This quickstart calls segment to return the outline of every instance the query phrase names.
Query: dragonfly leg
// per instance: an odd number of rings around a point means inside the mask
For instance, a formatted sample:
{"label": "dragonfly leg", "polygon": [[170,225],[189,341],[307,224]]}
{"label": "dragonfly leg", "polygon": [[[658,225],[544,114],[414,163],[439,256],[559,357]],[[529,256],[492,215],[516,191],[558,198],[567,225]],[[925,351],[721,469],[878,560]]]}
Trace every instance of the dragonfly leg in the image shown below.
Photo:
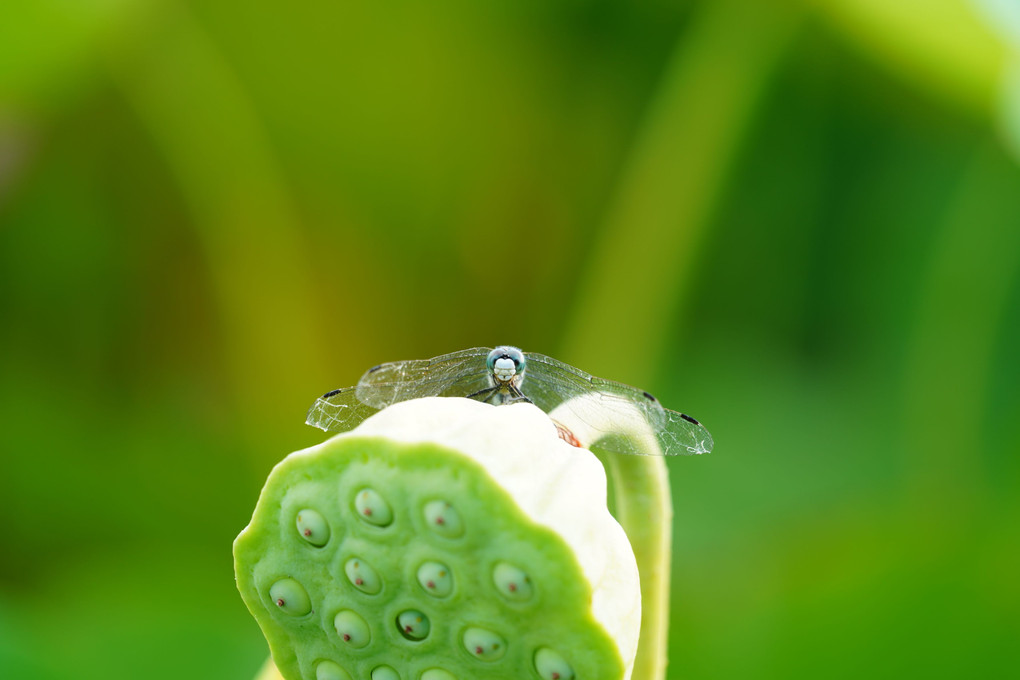
{"label": "dragonfly leg", "polygon": [[509,403],[514,403],[518,402],[533,403],[532,400],[523,394],[517,386],[511,383],[507,386],[512,398],[506,402]]}
{"label": "dragonfly leg", "polygon": [[499,387],[488,387],[466,396],[466,398],[477,399],[482,402],[486,402]]}

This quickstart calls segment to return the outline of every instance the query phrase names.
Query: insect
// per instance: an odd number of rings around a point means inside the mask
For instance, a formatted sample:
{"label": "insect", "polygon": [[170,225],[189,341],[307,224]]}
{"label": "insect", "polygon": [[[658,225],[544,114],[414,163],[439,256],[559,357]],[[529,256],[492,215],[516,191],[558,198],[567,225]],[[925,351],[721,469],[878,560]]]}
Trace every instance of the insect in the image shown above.
{"label": "insect", "polygon": [[[616,453],[681,455],[706,453],[712,450],[713,440],[707,429],[693,417],[665,408],[648,392],[616,382],[599,378],[550,357],[509,346],[473,348],[424,360],[401,361],[383,364],[368,370],[355,386],[334,390],[317,399],[308,412],[306,423],[326,431],[338,432],[347,431],[377,411],[397,402],[424,397],[441,396],[466,397],[498,405],[522,402],[533,404],[557,420],[581,424],[588,432],[589,444],[598,441],[599,447]],[[623,435],[638,417],[658,440],[658,447],[643,446],[632,438]],[[562,422],[556,422],[562,433],[565,428]]]}

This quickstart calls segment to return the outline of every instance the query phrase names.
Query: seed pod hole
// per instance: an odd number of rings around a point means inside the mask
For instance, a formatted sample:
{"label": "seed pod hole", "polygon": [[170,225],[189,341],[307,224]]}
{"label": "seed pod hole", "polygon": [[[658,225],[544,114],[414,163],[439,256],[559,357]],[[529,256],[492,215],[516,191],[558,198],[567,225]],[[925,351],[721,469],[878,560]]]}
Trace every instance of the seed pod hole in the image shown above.
{"label": "seed pod hole", "polygon": [[547,647],[544,647],[537,650],[534,657],[534,662],[535,668],[539,676],[544,680],[573,680],[575,676],[572,668],[562,656],[557,652]]}
{"label": "seed pod hole", "polygon": [[382,584],[381,580],[374,568],[359,557],[352,557],[346,561],[344,568],[347,577],[351,583],[358,589],[367,594],[376,594],[381,590]]}
{"label": "seed pod hole", "polygon": [[398,615],[396,623],[399,632],[406,639],[413,641],[420,641],[424,639],[428,636],[430,629],[430,623],[428,617],[423,613],[417,610],[405,610]]}
{"label": "seed pod hole", "polygon": [[296,524],[297,530],[302,539],[312,545],[319,547],[323,546],[328,542],[330,535],[329,525],[321,514],[314,510],[308,509],[303,509],[296,515]]}
{"label": "seed pod hole", "polygon": [[279,580],[272,584],[269,590],[269,597],[273,605],[280,611],[292,616],[302,616],[311,612],[311,604],[308,594],[301,584],[293,579],[288,578]]}
{"label": "seed pod hole", "polygon": [[400,680],[400,676],[392,667],[386,666],[379,666],[371,671],[371,680]]}
{"label": "seed pod hole", "polygon": [[453,578],[449,568],[441,562],[429,561],[422,564],[417,571],[417,579],[422,589],[427,593],[435,597],[447,597],[453,590]]}
{"label": "seed pod hole", "polygon": [[472,657],[482,661],[496,661],[504,656],[507,646],[506,641],[498,633],[482,628],[473,627],[465,630],[462,639],[464,647]]}
{"label": "seed pod hole", "polygon": [[423,672],[419,680],[457,680],[453,674],[443,669],[437,668],[432,668]]}
{"label": "seed pod hole", "polygon": [[533,588],[529,575],[520,568],[506,562],[500,562],[493,568],[493,582],[500,595],[509,600],[521,602],[529,600],[533,595]]}
{"label": "seed pod hole", "polygon": [[343,668],[333,661],[325,660],[318,662],[315,670],[316,676],[316,680],[351,680],[351,676]]}
{"label": "seed pod hole", "polygon": [[424,507],[423,513],[426,524],[432,531],[441,536],[448,538],[456,538],[464,534],[464,526],[458,511],[449,503],[442,500],[429,501]]}
{"label": "seed pod hole", "polygon": [[370,488],[364,488],[355,495],[355,508],[358,516],[364,521],[373,525],[382,527],[389,526],[393,520],[393,513],[391,507],[378,492]]}
{"label": "seed pod hole", "polygon": [[362,617],[352,610],[342,610],[334,618],[334,626],[341,641],[354,648],[361,648],[367,645],[371,638],[369,626]]}

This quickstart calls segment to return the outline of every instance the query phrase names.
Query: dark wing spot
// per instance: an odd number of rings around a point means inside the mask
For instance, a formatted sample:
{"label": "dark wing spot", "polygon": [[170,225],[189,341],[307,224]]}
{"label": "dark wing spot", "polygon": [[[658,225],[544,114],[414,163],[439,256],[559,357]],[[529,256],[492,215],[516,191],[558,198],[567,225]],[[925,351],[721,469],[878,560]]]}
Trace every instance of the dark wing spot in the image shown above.
{"label": "dark wing spot", "polygon": [[337,394],[341,392],[343,390],[341,389],[336,389],[331,391],[324,394],[322,398],[328,398]]}
{"label": "dark wing spot", "polygon": [[649,400],[654,402],[656,399],[653,395],[646,391],[642,393],[644,394],[644,396]]}
{"label": "dark wing spot", "polygon": [[699,421],[685,414],[680,413],[681,417],[686,420],[696,425],[700,425]]}
{"label": "dark wing spot", "polygon": [[372,373],[378,370],[383,366],[381,365],[377,365],[369,369],[368,373]]}

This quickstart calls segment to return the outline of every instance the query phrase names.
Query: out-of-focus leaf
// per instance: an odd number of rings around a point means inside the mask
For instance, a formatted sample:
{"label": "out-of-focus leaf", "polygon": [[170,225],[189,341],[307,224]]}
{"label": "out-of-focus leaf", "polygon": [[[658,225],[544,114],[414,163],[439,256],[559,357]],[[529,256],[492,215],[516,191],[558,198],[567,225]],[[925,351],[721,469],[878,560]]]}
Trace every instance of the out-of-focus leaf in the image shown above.
{"label": "out-of-focus leaf", "polygon": [[0,108],[15,106],[35,108],[56,104],[66,96],[82,89],[95,78],[103,50],[129,23],[140,8],[141,0],[8,0],[0,11]]}
{"label": "out-of-focus leaf", "polygon": [[998,98],[999,110],[999,124],[1006,142],[1012,150],[1015,157],[1020,161],[1020,4],[1014,0],[972,0],[985,18],[990,29],[998,33],[1010,46],[1012,54],[1010,63],[1003,74],[1000,94]]}
{"label": "out-of-focus leaf", "polygon": [[949,102],[980,115],[989,115],[994,105],[996,92],[1006,56],[1005,45],[978,17],[970,0],[810,0],[830,24],[879,64],[896,72]]}

